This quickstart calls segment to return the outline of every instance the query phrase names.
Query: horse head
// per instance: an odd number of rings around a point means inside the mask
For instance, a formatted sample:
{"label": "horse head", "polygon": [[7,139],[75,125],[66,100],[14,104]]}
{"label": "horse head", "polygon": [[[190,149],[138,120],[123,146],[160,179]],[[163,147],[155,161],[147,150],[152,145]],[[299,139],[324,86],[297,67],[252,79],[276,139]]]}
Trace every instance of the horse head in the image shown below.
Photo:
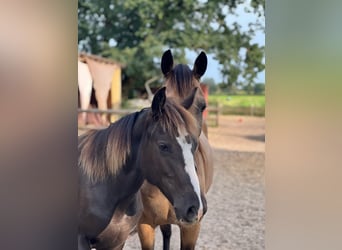
{"label": "horse head", "polygon": [[180,105],[166,98],[166,88],[162,87],[155,95],[147,118],[146,125],[141,127],[144,131],[144,136],[142,137],[140,147],[144,147],[139,156],[138,160],[142,166],[141,168],[148,182],[158,187],[167,198],[173,206],[178,220],[185,223],[192,223],[198,221],[206,209],[206,202],[201,194],[199,180],[197,175],[194,155],[198,146],[198,134],[193,131],[198,131],[198,125],[195,119],[188,110],[194,108],[196,97],[199,91],[195,91]]}
{"label": "horse head", "polygon": [[194,92],[197,92],[195,96],[194,105],[188,110],[195,118],[202,128],[203,119],[202,116],[203,112],[206,107],[206,103],[203,92],[200,87],[200,79],[204,74],[207,68],[207,57],[205,53],[201,52],[196,59],[192,71],[187,65],[181,64],[174,65],[173,57],[171,51],[167,50],[163,55],[161,61],[161,70],[164,75],[165,79],[166,92],[167,96],[174,99],[179,103],[189,102],[187,98],[191,97]]}

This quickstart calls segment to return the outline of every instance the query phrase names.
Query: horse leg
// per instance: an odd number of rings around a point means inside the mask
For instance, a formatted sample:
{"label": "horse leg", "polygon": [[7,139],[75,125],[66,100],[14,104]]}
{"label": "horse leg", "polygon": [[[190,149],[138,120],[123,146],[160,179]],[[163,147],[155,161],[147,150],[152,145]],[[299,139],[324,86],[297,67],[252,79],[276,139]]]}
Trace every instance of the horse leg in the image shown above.
{"label": "horse leg", "polygon": [[91,250],[90,246],[88,241],[84,235],[80,235],[79,233],[78,238],[78,250]]}
{"label": "horse leg", "polygon": [[191,226],[183,227],[180,228],[181,234],[181,250],[194,250],[199,233],[200,229],[200,223],[196,223],[196,224]]}
{"label": "horse leg", "polygon": [[138,232],[142,250],[153,250],[154,248],[155,231],[155,227],[153,227],[149,224],[140,223],[138,226]]}
{"label": "horse leg", "polygon": [[171,225],[172,224],[168,224],[164,225],[160,225],[160,229],[162,233],[163,237],[163,250],[169,250],[170,248],[170,240],[172,232]]}

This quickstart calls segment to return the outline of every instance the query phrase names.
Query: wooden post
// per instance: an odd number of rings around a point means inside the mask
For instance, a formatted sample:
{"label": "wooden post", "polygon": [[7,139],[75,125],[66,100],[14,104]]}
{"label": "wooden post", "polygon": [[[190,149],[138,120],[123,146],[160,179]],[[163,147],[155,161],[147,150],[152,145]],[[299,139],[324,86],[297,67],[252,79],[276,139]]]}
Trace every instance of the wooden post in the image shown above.
{"label": "wooden post", "polygon": [[219,113],[220,107],[218,101],[216,104],[216,124],[215,125],[216,127],[219,126]]}
{"label": "wooden post", "polygon": [[[121,86],[122,88],[121,77],[121,68],[118,66],[117,66],[114,71],[111,88],[111,108],[114,109],[118,109],[121,107],[122,91]],[[112,114],[109,121],[114,122],[120,117],[118,115]]]}

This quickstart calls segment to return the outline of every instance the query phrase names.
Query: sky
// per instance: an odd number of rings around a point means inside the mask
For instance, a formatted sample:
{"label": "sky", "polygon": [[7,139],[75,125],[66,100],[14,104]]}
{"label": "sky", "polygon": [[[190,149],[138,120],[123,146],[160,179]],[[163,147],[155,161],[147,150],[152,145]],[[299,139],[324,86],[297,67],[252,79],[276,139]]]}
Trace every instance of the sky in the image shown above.
{"label": "sky", "polygon": [[[248,30],[248,23],[254,22],[258,19],[261,19],[257,15],[252,12],[247,14],[243,9],[249,6],[246,2],[246,4],[239,5],[236,11],[237,15],[236,17],[231,15],[227,16],[226,20],[228,24],[236,21],[237,23],[241,25],[243,31]],[[213,78],[216,84],[222,81],[222,76],[220,72],[220,66],[218,62],[214,60],[212,55],[208,54],[208,66],[207,70],[205,74],[202,78]],[[252,42],[259,44],[261,46],[265,46],[265,35],[263,31],[258,31],[253,38]],[[197,53],[190,51],[186,51],[186,56],[189,62],[194,62],[197,56]],[[265,83],[265,71],[262,71],[257,75],[256,82]],[[265,19],[266,18],[262,17],[261,22],[265,23]]]}

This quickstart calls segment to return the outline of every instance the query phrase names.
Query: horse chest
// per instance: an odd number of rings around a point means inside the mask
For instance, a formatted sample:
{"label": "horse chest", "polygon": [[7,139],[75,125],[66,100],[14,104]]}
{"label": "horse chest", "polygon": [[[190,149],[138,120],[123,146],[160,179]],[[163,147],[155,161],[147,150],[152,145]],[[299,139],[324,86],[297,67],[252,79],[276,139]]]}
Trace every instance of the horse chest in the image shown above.
{"label": "horse chest", "polygon": [[93,245],[100,249],[116,249],[116,248],[124,245],[125,241],[129,235],[134,231],[142,212],[142,203],[139,191],[138,193],[127,199],[120,204],[114,213],[112,218],[108,226],[104,230],[97,238],[96,244]]}
{"label": "horse chest", "polygon": [[140,172],[133,168],[131,171],[122,171],[115,177],[111,176],[101,181],[93,182],[85,175],[81,175],[79,180],[82,188],[79,189],[79,198],[80,202],[79,217],[79,226],[80,232],[84,234],[89,238],[95,238],[110,224],[114,214],[114,211],[130,197],[137,192],[143,180]]}
{"label": "horse chest", "polygon": [[96,185],[90,185],[80,191],[80,199],[81,207],[79,216],[80,226],[79,224],[80,231],[86,235],[90,238],[96,237],[110,222],[118,200],[113,197],[109,191],[108,193],[108,186],[101,183]]}
{"label": "horse chest", "polygon": [[141,189],[142,196],[142,200],[144,207],[144,214],[145,218],[152,222],[154,224],[176,223],[176,217],[172,206],[168,200],[161,192],[157,187],[145,181]]}

